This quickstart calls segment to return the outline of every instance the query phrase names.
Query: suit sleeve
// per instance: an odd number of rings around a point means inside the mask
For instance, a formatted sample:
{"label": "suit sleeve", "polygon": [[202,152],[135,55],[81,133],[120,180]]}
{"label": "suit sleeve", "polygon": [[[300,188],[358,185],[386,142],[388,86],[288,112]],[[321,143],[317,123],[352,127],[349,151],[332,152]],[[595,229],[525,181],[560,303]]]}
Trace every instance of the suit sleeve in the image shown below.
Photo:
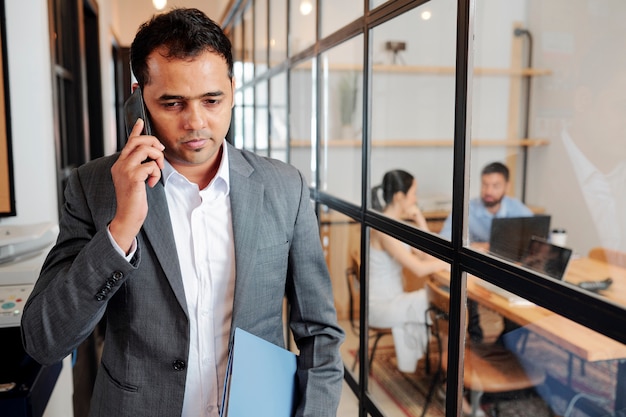
{"label": "suit sleeve", "polygon": [[338,326],[330,278],[321,245],[318,226],[306,183],[300,174],[301,185],[300,201],[291,245],[289,261],[289,274],[287,294],[291,301],[290,324],[295,340],[300,352],[298,367],[298,384],[300,400],[295,416],[335,416],[341,394],[343,375],[343,364],[339,352],[339,348],[344,338],[343,330]]}
{"label": "suit sleeve", "polygon": [[[70,176],[65,192],[65,203],[60,222],[60,232],[56,243],[46,258],[38,279],[24,308],[21,325],[23,344],[27,353],[41,364],[51,364],[59,361],[72,352],[93,330],[103,316],[108,301],[134,269],[112,246],[106,231],[106,221],[96,225],[94,213],[90,208],[103,201],[88,202],[79,170],[75,170]],[[92,181],[90,187],[101,189],[101,198],[105,199],[107,183],[106,179]],[[94,172],[87,172],[84,176],[91,177]]]}

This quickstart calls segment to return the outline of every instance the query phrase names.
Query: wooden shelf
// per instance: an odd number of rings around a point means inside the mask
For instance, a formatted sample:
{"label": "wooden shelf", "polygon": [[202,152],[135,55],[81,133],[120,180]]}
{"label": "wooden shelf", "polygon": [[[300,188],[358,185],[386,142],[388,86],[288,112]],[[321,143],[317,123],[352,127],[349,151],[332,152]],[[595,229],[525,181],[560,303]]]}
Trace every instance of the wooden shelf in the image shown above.
{"label": "wooden shelf", "polygon": [[[452,75],[456,74],[456,68],[452,66],[438,66],[408,65],[374,64],[371,69],[374,73],[379,72],[396,73],[419,74]],[[508,68],[486,67],[475,67],[473,70],[474,75],[497,76],[525,76],[546,76],[552,74],[552,70],[535,68]],[[363,66],[356,64],[331,64],[328,69],[331,71],[363,71]],[[305,69],[309,70],[311,66],[298,66],[297,69]]]}
{"label": "wooden shelf", "polygon": [[[415,139],[400,140],[398,139],[392,139],[388,140],[372,140],[372,147],[453,147],[453,140],[445,139],[438,140],[434,139],[419,140]],[[471,146],[486,147],[492,146],[497,147],[505,146],[518,147],[535,147],[549,145],[549,139],[533,138],[527,139],[496,140],[488,139],[472,139]],[[327,145],[330,147],[340,147],[344,148],[361,146],[361,140],[353,139],[336,139],[328,141],[323,141],[322,145]],[[311,146],[311,140],[296,139],[291,142],[291,146],[296,148],[307,147]]]}

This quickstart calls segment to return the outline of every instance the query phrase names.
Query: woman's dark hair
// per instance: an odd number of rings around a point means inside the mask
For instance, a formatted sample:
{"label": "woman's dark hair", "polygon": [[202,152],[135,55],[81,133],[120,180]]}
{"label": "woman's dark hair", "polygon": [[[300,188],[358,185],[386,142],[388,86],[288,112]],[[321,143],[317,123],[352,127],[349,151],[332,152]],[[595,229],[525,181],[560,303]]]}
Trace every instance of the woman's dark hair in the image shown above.
{"label": "woman's dark hair", "polygon": [[376,210],[381,211],[393,200],[393,196],[398,192],[406,194],[412,185],[415,178],[409,173],[403,170],[393,170],[387,172],[383,177],[382,184],[372,188],[372,208]]}
{"label": "woman's dark hair", "polygon": [[147,62],[147,57],[157,48],[164,47],[166,53],[165,57],[169,59],[182,59],[194,57],[206,51],[212,51],[223,57],[227,63],[230,79],[233,75],[233,63],[231,43],[218,24],[205,15],[202,11],[194,8],[175,8],[166,13],[154,15],[151,19],[140,26],[130,49],[130,57],[131,67],[140,87],[149,83],[149,76]]}

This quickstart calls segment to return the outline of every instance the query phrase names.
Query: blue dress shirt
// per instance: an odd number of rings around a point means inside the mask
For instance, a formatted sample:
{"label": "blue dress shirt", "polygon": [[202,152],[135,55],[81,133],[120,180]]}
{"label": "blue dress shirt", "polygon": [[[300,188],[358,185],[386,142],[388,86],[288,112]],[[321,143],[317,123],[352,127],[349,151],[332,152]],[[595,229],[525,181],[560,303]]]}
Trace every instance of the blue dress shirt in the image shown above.
{"label": "blue dress shirt", "polygon": [[[468,220],[469,226],[469,242],[489,242],[492,218],[496,217],[500,218],[507,217],[517,217],[532,216],[533,212],[519,200],[504,195],[499,211],[494,214],[491,214],[480,198],[474,198],[469,201],[469,216]],[[449,240],[451,237],[451,213],[447,218],[439,235]]]}

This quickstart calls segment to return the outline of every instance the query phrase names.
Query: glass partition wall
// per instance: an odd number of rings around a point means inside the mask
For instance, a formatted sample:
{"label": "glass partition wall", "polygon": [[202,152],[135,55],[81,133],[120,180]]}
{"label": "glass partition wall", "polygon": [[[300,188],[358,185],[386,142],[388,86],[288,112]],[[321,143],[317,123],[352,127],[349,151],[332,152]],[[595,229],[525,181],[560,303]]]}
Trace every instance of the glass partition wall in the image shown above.
{"label": "glass partition wall", "polygon": [[235,145],[294,164],[306,177],[317,212],[339,320],[347,335],[343,350],[346,386],[339,415],[403,416],[480,415],[620,415],[626,412],[626,117],[625,4],[620,0],[573,2],[569,0],[493,0],[367,1],[250,0],[238,2],[225,24],[235,45],[237,87],[232,136]]}

